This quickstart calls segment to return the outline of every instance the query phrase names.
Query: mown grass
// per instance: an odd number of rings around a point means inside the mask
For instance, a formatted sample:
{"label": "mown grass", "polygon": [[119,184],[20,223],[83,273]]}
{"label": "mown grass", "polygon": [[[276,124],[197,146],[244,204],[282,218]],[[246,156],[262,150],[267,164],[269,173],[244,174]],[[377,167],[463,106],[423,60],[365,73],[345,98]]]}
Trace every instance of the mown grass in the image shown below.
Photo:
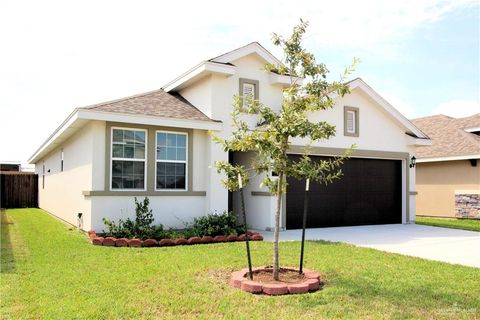
{"label": "mown grass", "polygon": [[416,224],[426,225],[440,227],[458,229],[473,231],[477,231],[480,232],[480,220],[464,219],[458,219],[436,218],[424,217],[416,216]]}
{"label": "mown grass", "polygon": [[[393,319],[418,318],[473,319],[480,316],[480,270],[472,268],[386,253],[339,243],[319,242],[308,242],[306,249],[306,267],[320,271],[326,284],[323,290],[311,294],[274,297],[251,295],[230,287],[227,282],[230,272],[245,266],[245,251],[243,243],[230,243],[161,248],[116,248],[92,246],[84,235],[75,231],[38,209],[7,210],[2,228],[1,281],[1,319],[286,319]],[[255,241],[252,245],[253,263],[257,266],[270,264],[272,243]],[[286,266],[298,263],[299,242],[281,242],[281,263]]]}

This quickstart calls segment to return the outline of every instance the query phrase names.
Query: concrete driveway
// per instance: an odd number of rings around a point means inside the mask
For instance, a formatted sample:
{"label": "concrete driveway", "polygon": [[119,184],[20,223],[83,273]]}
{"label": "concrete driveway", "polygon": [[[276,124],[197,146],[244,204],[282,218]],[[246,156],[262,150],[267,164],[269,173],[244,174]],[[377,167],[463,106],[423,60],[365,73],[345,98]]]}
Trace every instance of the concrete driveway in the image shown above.
{"label": "concrete driveway", "polygon": [[[480,232],[467,231],[411,224],[399,225],[384,225],[326,228],[306,229],[306,240],[324,240],[338,242],[344,242],[359,246],[428,259],[480,268]],[[297,241],[301,239],[301,230],[287,230],[280,233],[280,241]],[[266,241],[273,241],[273,232],[260,231]]]}

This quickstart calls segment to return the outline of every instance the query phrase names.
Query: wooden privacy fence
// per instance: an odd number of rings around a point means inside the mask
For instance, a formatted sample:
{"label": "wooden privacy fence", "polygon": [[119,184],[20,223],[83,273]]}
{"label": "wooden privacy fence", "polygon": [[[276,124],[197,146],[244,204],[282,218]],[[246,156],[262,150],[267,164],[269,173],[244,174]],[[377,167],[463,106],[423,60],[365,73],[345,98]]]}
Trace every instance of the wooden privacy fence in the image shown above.
{"label": "wooden privacy fence", "polygon": [[15,208],[34,207],[38,207],[38,175],[33,173],[5,172],[0,172],[0,208]]}

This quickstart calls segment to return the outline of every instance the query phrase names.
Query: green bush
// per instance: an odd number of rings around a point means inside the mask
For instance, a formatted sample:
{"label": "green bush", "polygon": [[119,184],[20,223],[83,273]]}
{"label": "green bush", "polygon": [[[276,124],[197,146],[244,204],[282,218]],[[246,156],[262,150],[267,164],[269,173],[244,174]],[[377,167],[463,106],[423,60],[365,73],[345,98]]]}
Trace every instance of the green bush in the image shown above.
{"label": "green bush", "polygon": [[221,214],[210,214],[206,216],[195,218],[192,223],[187,225],[183,233],[187,234],[190,236],[196,236],[200,237],[204,236],[231,235],[237,235],[245,232],[245,227],[238,225],[236,215],[232,212],[224,212]]}
{"label": "green bush", "polygon": [[124,237],[127,238],[138,238],[140,239],[155,238],[159,239],[164,237],[164,230],[162,224],[157,225],[153,225],[154,220],[152,212],[149,208],[149,200],[146,196],[143,201],[138,201],[135,196],[135,207],[136,216],[134,222],[128,217],[124,222],[121,218],[117,223],[108,219],[104,218],[103,221],[108,228],[102,232],[107,236],[110,236],[120,238]]}
{"label": "green bush", "polygon": [[117,223],[108,219],[104,218],[103,221],[107,228],[103,232],[104,236],[109,236],[119,238],[134,238],[145,239],[149,238],[160,239],[169,238],[171,239],[208,236],[226,235],[237,235],[245,232],[245,228],[237,224],[237,216],[232,212],[224,212],[221,214],[212,214],[194,219],[192,223],[185,223],[185,228],[182,230],[169,229],[165,231],[162,224],[154,225],[154,220],[152,212],[149,208],[149,200],[146,196],[142,203],[135,198],[135,207],[136,216],[134,221],[129,218],[125,220],[119,219]]}

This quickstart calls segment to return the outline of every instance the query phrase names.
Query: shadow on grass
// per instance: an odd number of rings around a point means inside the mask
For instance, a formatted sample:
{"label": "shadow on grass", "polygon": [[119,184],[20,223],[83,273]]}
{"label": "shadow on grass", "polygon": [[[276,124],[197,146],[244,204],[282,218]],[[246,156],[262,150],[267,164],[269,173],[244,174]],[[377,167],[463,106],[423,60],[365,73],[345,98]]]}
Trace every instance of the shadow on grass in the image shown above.
{"label": "shadow on grass", "polygon": [[1,264],[0,273],[13,273],[15,270],[15,259],[14,255],[13,250],[11,235],[11,230],[13,223],[6,214],[5,210],[1,210],[0,214],[1,218],[1,255],[0,253],[1,259]]}

